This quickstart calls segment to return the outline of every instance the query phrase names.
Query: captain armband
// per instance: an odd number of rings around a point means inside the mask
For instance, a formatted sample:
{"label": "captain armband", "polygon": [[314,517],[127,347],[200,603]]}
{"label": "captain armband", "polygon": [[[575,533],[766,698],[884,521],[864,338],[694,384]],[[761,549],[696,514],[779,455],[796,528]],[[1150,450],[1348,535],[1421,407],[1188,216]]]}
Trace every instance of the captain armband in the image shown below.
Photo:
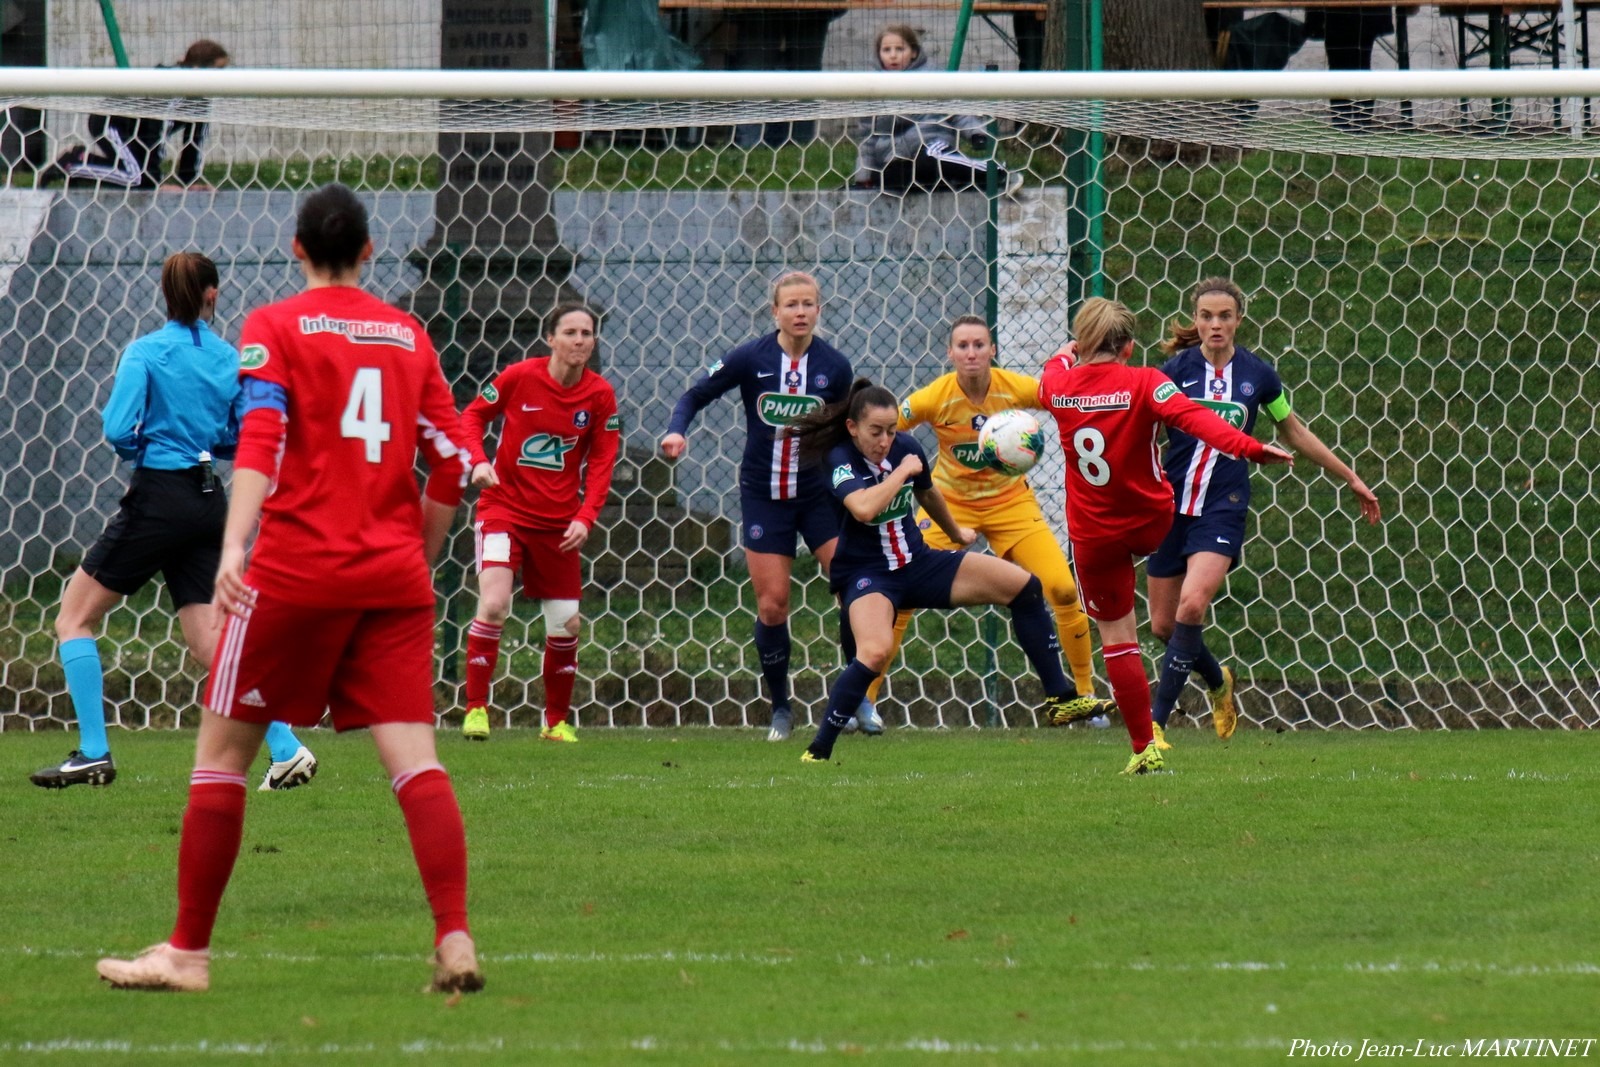
{"label": "captain armband", "polygon": [[247,414],[253,410],[265,408],[276,411],[281,415],[287,415],[287,392],[282,384],[248,376],[242,379],[242,413]]}
{"label": "captain armband", "polygon": [[1292,409],[1287,392],[1282,390],[1278,396],[1264,406],[1267,411],[1274,421],[1280,423],[1286,420],[1292,413]]}

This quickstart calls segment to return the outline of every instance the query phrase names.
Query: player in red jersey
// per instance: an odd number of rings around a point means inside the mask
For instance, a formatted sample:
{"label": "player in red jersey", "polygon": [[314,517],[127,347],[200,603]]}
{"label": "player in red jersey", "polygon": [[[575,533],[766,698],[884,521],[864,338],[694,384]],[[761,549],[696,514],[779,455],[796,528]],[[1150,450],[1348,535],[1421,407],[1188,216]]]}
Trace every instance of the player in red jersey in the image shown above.
{"label": "player in red jersey", "polygon": [[1149,680],[1140,655],[1134,611],[1134,555],[1148,555],[1159,546],[1172,522],[1172,490],[1160,462],[1156,436],[1162,424],[1180,429],[1224,452],[1262,463],[1292,463],[1290,454],[1246,435],[1183,394],[1176,384],[1155,368],[1127,366],[1134,347],[1134,316],[1123,304],[1097,297],[1087,300],[1073,323],[1078,346],[1051,358],[1041,376],[1039,402],[1056,417],[1066,461],[1067,521],[1081,597],[1101,636],[1107,673],[1135,750],[1123,774],[1139,774],[1164,769],[1164,757],[1153,741]]}
{"label": "player in red jersey", "polygon": [[[470,992],[484,985],[467,923],[465,835],[453,788],[435,753],[432,684],[434,601],[430,568],[447,534],[470,470],[453,402],[429,339],[417,321],[358,288],[361,266],[372,254],[365,208],[347,187],[331,184],[304,199],[292,246],[306,278],[306,292],[253,312],[242,333],[243,420],[214,598],[225,619],[208,686],[178,857],[178,916],[171,938],[131,960],[102,959],[99,975],[119,988],[200,991],[209,986],[209,944],[219,904],[238,854],[243,828],[246,772],[271,719],[310,727],[330,708],[335,729],[369,728],[407,824],[411,845],[435,919],[432,989]],[[420,450],[432,469],[420,495],[413,465]],[[260,525],[246,570],[246,541]]]}
{"label": "player in red jersey", "polygon": [[[614,390],[601,376],[585,367],[595,348],[598,324],[593,312],[580,305],[565,305],[552,312],[547,340],[551,356],[524,360],[501,372],[466,409],[461,420],[473,463],[472,483],[484,488],[476,508],[475,547],[480,597],[467,642],[465,737],[485,741],[490,731],[487,705],[504,623],[510,609],[514,578],[521,571],[524,596],[542,600],[546,633],[542,673],[547,697],[541,738],[565,743],[579,740],[568,719],[576,671],[581,583],[579,552],[607,499],[620,441],[620,424]],[[493,463],[483,449],[484,428],[497,417],[504,420]]]}

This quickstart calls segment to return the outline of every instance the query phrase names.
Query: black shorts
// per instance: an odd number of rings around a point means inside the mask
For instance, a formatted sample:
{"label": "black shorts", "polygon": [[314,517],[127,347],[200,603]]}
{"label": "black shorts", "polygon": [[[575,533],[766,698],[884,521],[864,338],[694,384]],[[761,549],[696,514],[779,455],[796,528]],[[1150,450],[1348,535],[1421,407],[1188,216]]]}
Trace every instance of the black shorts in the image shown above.
{"label": "black shorts", "polygon": [[212,492],[203,492],[200,468],[181,470],[136,470],[117,512],[104,532],[82,559],[82,569],[107,588],[125,596],[135,593],[158,572],[163,574],[175,608],[211,601],[227,511],[227,500],[219,481]]}

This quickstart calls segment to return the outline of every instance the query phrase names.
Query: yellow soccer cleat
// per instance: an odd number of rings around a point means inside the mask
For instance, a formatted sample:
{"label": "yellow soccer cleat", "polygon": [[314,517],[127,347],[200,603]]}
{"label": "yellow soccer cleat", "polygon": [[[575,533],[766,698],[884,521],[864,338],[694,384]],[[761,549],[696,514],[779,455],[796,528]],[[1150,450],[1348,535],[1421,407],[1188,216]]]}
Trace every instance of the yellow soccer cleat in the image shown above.
{"label": "yellow soccer cleat", "polygon": [[1129,776],[1160,772],[1165,770],[1165,760],[1160,750],[1153,742],[1141,752],[1132,755],[1127,765],[1121,773]]}
{"label": "yellow soccer cleat", "polygon": [[809,749],[802,753],[800,760],[803,763],[819,763],[828,762],[828,758],[818,757],[812,754]]}
{"label": "yellow soccer cleat", "polygon": [[1214,727],[1218,738],[1225,741],[1231,739],[1237,727],[1237,709],[1234,697],[1234,676],[1230,668],[1222,666],[1223,681],[1222,685],[1208,692]]}
{"label": "yellow soccer cleat", "polygon": [[1165,739],[1164,728],[1159,724],[1152,722],[1153,738],[1154,736],[1153,747],[1161,751],[1170,751],[1173,746]]}
{"label": "yellow soccer cleat", "polygon": [[579,739],[574,729],[569,722],[563,720],[554,725],[542,728],[540,732],[540,738],[544,740],[567,743],[578,743]]}
{"label": "yellow soccer cleat", "polygon": [[470,707],[466,712],[462,729],[463,736],[469,740],[486,741],[490,733],[490,725],[486,707]]}
{"label": "yellow soccer cleat", "polygon": [[1070,698],[1052,697],[1046,696],[1040,715],[1049,726],[1066,726],[1102,715],[1106,715],[1116,707],[1113,701],[1103,701],[1091,696],[1075,696]]}

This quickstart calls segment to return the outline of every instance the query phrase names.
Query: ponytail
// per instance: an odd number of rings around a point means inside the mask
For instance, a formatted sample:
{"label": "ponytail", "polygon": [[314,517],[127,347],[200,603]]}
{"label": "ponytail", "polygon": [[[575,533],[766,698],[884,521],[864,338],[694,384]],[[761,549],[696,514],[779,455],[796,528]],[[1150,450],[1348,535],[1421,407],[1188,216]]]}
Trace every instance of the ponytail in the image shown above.
{"label": "ponytail", "polygon": [[825,457],[830,450],[848,438],[847,421],[859,421],[868,407],[886,407],[894,411],[898,406],[898,400],[891,391],[864,378],[855,379],[844,399],[815,410],[789,424],[786,430],[789,437],[798,439],[802,461],[813,461]]}
{"label": "ponytail", "polygon": [[191,327],[199,320],[205,308],[205,294],[207,289],[219,287],[220,281],[218,269],[210,258],[197,252],[178,252],[168,257],[164,262],[161,275],[161,284],[169,319]]}

